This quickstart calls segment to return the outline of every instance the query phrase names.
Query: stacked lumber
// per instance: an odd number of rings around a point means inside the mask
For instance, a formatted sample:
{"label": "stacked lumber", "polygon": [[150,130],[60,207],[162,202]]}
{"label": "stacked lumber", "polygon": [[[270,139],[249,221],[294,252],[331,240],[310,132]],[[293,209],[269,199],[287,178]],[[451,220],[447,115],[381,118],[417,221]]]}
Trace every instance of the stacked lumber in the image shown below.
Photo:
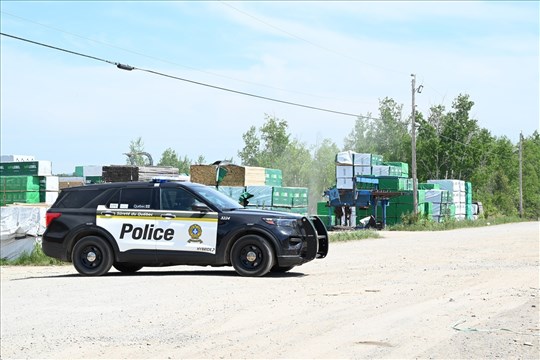
{"label": "stacked lumber", "polygon": [[[265,185],[266,177],[265,168],[259,167],[249,167],[234,165],[221,166],[226,169],[227,173],[220,184],[223,186],[248,186]],[[191,165],[190,170],[191,181],[197,183],[212,186],[216,186],[216,166],[212,165]]]}
{"label": "stacked lumber", "polygon": [[153,178],[162,176],[163,177],[169,177],[178,176],[180,171],[176,168],[169,166],[149,166],[147,167],[138,167],[138,173],[139,181],[151,181]]}
{"label": "stacked lumber", "polygon": [[166,167],[155,166],[141,167],[129,165],[122,166],[116,165],[109,166],[103,166],[103,170],[102,177],[104,182],[119,182],[142,181],[151,181],[153,178],[163,176],[178,176],[179,172],[178,169],[170,166]]}
{"label": "stacked lumber", "polygon": [[82,186],[86,185],[85,179],[82,177],[63,177],[59,178],[59,189],[61,190],[67,188],[73,187]]}
{"label": "stacked lumber", "polygon": [[128,165],[124,166],[113,165],[109,166],[102,166],[102,180],[105,182],[116,182],[135,181],[139,181],[139,174],[137,166]]}

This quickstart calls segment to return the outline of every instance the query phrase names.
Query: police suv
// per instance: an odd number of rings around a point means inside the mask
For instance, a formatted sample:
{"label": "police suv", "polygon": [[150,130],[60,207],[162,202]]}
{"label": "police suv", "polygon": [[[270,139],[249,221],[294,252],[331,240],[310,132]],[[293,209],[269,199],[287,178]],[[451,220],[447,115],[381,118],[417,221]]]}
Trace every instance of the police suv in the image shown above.
{"label": "police suv", "polygon": [[284,272],[315,258],[324,258],[328,251],[328,233],[319,218],[286,213],[245,208],[212,187],[186,182],[155,181],[149,182],[108,183],[69,188],[62,190],[57,200],[47,212],[46,217],[47,228],[42,238],[43,251],[48,256],[71,262],[81,275],[98,276],[107,273],[112,266],[122,272],[134,272],[146,266],[194,265],[233,266],[237,273],[243,276],[262,276],[270,272]]}

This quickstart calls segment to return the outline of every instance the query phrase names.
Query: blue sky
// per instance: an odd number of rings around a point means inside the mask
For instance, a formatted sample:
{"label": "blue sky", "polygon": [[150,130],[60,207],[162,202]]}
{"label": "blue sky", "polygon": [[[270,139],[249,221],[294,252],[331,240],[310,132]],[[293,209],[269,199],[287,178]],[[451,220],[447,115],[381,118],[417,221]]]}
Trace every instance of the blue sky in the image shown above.
{"label": "blue sky", "polygon": [[[376,116],[379,100],[389,96],[402,105],[405,117],[411,112],[411,73],[417,74],[417,84],[425,89],[415,97],[420,111],[426,115],[432,105],[444,104],[448,110],[459,93],[469,94],[475,103],[471,115],[494,135],[505,136],[516,142],[521,129],[527,136],[539,128],[539,3],[534,1],[488,2],[456,1],[302,2],[152,2],[70,1],[48,2],[1,1],[1,32],[108,60],[245,92],[349,113]],[[179,154],[194,159],[202,154],[209,161],[236,156],[243,145],[241,136],[251,125],[262,126],[265,113],[287,120],[292,135],[311,146],[328,137],[340,146],[353,127],[354,117],[325,113],[228,93],[137,71],[122,71],[109,64],[29,44],[1,36],[1,154],[34,155],[39,159],[52,161],[54,173],[72,172],[77,165],[100,165],[123,164],[130,141],[140,136],[156,162],[166,148],[173,148]]]}

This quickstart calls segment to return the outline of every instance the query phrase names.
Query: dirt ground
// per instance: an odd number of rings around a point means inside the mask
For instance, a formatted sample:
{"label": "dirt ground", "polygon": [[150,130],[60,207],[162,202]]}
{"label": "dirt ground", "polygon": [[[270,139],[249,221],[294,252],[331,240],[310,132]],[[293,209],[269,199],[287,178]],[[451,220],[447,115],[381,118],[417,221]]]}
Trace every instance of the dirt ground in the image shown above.
{"label": "dirt ground", "polygon": [[519,359],[540,359],[539,288],[539,257],[540,227],[538,222],[531,222],[442,232],[381,232],[384,238],[331,244],[327,259],[313,261],[283,275],[260,278],[244,278],[237,276],[231,268],[174,267],[164,268],[146,268],[134,275],[124,275],[112,270],[107,276],[96,278],[78,276],[72,266],[40,267],[1,267],[1,358],[73,359],[78,358],[156,358],[160,359],[199,358],[407,358],[446,359],[450,358]]}

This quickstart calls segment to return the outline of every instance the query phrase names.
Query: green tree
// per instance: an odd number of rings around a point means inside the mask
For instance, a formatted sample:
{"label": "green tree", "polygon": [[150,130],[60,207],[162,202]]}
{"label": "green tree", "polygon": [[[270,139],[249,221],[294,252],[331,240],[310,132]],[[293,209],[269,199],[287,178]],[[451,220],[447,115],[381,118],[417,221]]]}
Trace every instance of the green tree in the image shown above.
{"label": "green tree", "polygon": [[290,144],[290,135],[288,132],[288,123],[284,120],[275,118],[265,114],[265,122],[260,129],[261,143],[263,146],[259,155],[260,161],[260,166],[270,168],[275,168],[282,162],[282,158]]}
{"label": "green tree", "polygon": [[469,117],[470,111],[475,103],[469,99],[469,95],[460,94],[454,101],[452,107],[454,111],[448,113],[443,119],[443,125],[440,135],[443,139],[443,153],[446,161],[440,172],[445,174],[445,178],[460,179],[469,179],[473,172],[476,159],[473,158],[474,153],[470,151],[473,147],[473,138],[479,134],[479,128],[476,120]]}
{"label": "green tree", "polygon": [[445,108],[441,105],[431,107],[428,118],[424,120],[422,117],[417,120],[418,126],[416,147],[417,159],[417,175],[418,179],[424,181],[428,179],[440,179],[442,165],[445,160],[443,148],[444,144],[440,135],[442,130],[443,119],[445,115]]}
{"label": "green tree", "polygon": [[192,162],[186,155],[182,158],[171,148],[167,148],[163,153],[161,158],[158,164],[160,166],[170,166],[174,167],[178,169],[180,174],[184,174],[189,175],[190,173],[190,167]]}
{"label": "green tree", "polygon": [[128,153],[126,153],[127,158],[126,163],[127,165],[146,166],[150,165],[150,159],[149,155],[144,150],[144,143],[141,136],[136,139],[131,140]]}
{"label": "green tree", "polygon": [[523,205],[525,218],[540,219],[540,134],[536,130],[532,135],[523,139],[523,157]]}
{"label": "green tree", "polygon": [[197,165],[202,165],[206,163],[206,160],[204,156],[203,155],[199,155],[195,163]]}
{"label": "green tree", "polygon": [[242,150],[237,153],[244,165],[249,166],[256,166],[268,168],[279,168],[278,165],[282,164],[282,160],[287,148],[291,143],[290,136],[288,132],[288,125],[286,121],[265,114],[265,122],[257,132],[256,126],[251,126],[247,132],[243,134],[244,146]]}
{"label": "green tree", "polygon": [[242,150],[238,152],[238,156],[239,156],[243,164],[247,166],[260,166],[259,162],[260,160],[260,140],[258,137],[257,130],[255,126],[251,126],[247,132],[242,135],[243,140],[245,145]]}
{"label": "green tree", "polygon": [[420,114],[418,119],[417,162],[418,178],[422,180],[433,179],[454,179],[469,180],[472,176],[476,167],[481,160],[486,161],[485,154],[492,140],[491,136],[488,131],[481,130],[477,124],[477,120],[469,118],[469,113],[475,103],[466,95],[461,94],[454,100],[451,112],[446,112],[444,106],[440,105],[432,107],[426,121]]}
{"label": "green tree", "polygon": [[185,154],[183,158],[180,158],[179,156],[178,165],[179,173],[189,175],[190,173],[190,167],[192,163],[192,162]]}
{"label": "green tree", "polygon": [[363,117],[358,117],[354,127],[350,134],[346,137],[344,142],[346,150],[351,150],[361,153],[375,153],[383,156],[384,160],[389,161],[399,161],[408,162],[411,157],[411,140],[408,128],[409,120],[403,119],[402,112],[403,105],[398,104],[392,99],[387,97],[379,101],[379,117],[374,119],[371,115]]}
{"label": "green tree", "polygon": [[179,168],[179,159],[177,153],[171,148],[167,148],[162,154],[161,158],[158,163],[158,166],[171,166],[177,168]]}
{"label": "green tree", "polygon": [[356,119],[355,124],[352,130],[349,135],[345,138],[344,143],[344,150],[350,150],[355,151],[361,153],[376,153],[376,148],[375,143],[370,136],[373,132],[373,124],[370,120],[373,114],[369,113],[365,117],[361,116]]}
{"label": "green tree", "polygon": [[322,195],[324,191],[336,185],[336,175],[335,158],[339,150],[338,146],[330,139],[324,139],[320,144],[314,147],[313,152],[313,159],[311,163],[311,167],[309,179],[309,197],[310,211],[315,212],[316,210],[315,203],[325,200]]}
{"label": "green tree", "polygon": [[282,151],[280,150],[279,158],[273,161],[272,168],[282,169],[283,175],[283,182],[284,186],[297,187],[309,187],[310,178],[313,174],[311,166],[312,158],[309,150],[304,143],[294,139]]}

